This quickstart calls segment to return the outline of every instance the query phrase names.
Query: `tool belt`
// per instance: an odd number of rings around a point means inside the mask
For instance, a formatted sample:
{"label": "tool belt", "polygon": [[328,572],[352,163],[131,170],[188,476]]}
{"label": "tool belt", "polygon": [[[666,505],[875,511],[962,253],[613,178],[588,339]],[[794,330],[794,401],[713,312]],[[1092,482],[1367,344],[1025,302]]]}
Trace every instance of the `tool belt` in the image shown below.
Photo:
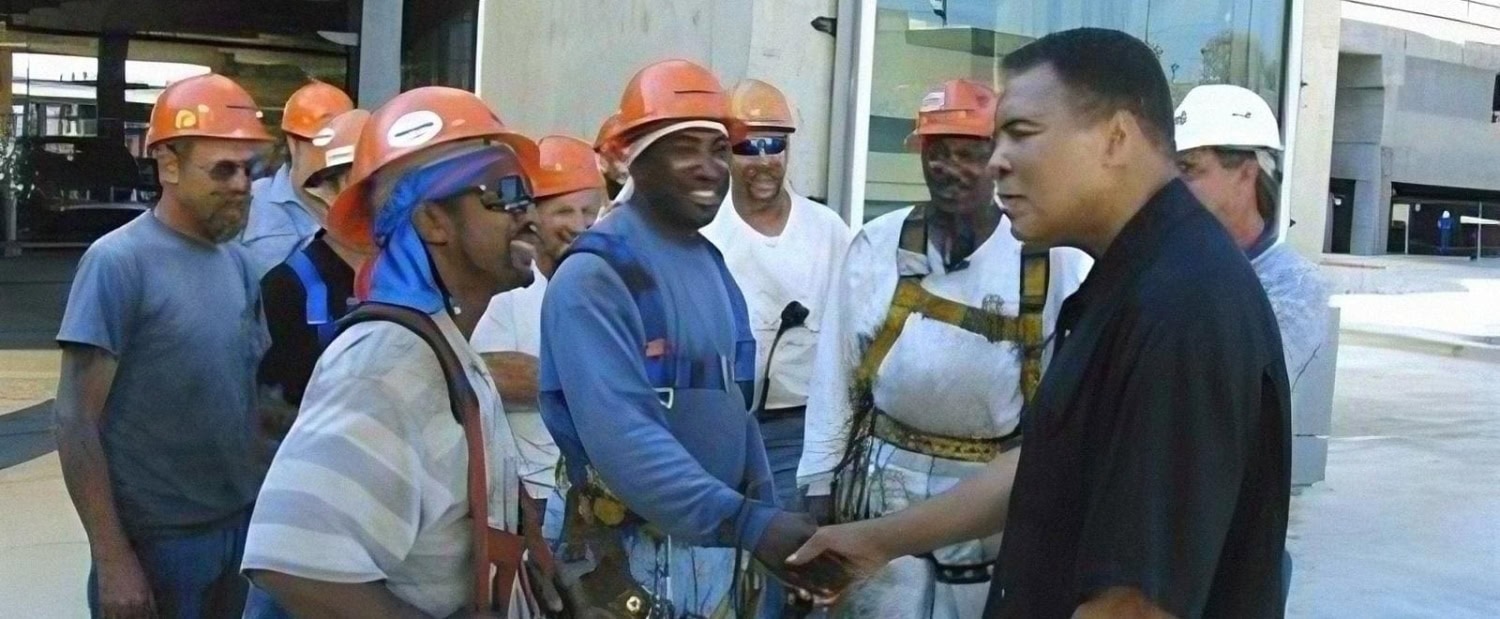
{"label": "tool belt", "polygon": [[[635,580],[630,570],[629,557],[617,525],[607,524],[594,515],[600,509],[597,502],[584,487],[576,485],[568,489],[560,555],[564,601],[575,617],[591,617],[604,616],[625,619],[667,618],[671,613]],[[621,504],[622,515],[628,513]],[[612,508],[607,508],[606,513],[614,513]]]}
{"label": "tool belt", "polygon": [[1020,446],[1022,437],[1019,429],[1005,436],[990,438],[966,437],[953,437],[926,432],[905,424],[877,409],[874,413],[872,435],[876,438],[905,450],[937,458],[987,464],[997,456]]}
{"label": "tool belt", "polygon": [[992,581],[993,560],[974,564],[964,564],[948,565],[940,562],[930,553],[917,556],[932,564],[934,568],[934,577],[937,582],[952,585],[980,584]]}
{"label": "tool belt", "polygon": [[546,611],[537,603],[535,578],[554,578],[555,566],[551,552],[541,533],[542,516],[538,505],[526,497],[519,479],[515,479],[520,508],[519,534],[491,527],[489,523],[489,495],[488,472],[479,401],[461,361],[441,331],[428,315],[405,307],[366,302],[339,322],[340,331],[362,322],[381,321],[398,324],[421,338],[436,355],[446,383],[451,413],[462,428],[468,455],[467,478],[467,500],[472,524],[473,588],[472,611],[509,613],[512,592],[518,587],[532,616],[542,616]]}

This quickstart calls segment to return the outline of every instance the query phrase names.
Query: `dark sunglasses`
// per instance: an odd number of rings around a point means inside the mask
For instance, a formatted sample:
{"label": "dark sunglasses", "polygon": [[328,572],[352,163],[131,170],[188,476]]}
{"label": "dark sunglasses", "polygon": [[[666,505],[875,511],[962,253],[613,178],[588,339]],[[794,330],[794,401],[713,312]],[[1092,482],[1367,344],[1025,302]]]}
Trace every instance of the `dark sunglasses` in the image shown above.
{"label": "dark sunglasses", "polygon": [[518,216],[526,214],[534,205],[532,194],[525,177],[520,175],[509,175],[487,184],[474,187],[471,191],[479,194],[481,203],[487,210],[503,212]]}
{"label": "dark sunglasses", "polygon": [[777,155],[785,152],[788,142],[787,138],[762,136],[760,137],[752,137],[735,144],[732,149],[733,154],[741,156],[754,156]]}
{"label": "dark sunglasses", "polygon": [[218,182],[226,182],[234,179],[239,174],[243,172],[247,178],[254,180],[269,175],[270,171],[268,162],[260,158],[242,162],[226,160],[219,161],[210,166],[206,166],[194,163],[189,163],[194,167],[200,169],[212,180]]}
{"label": "dark sunglasses", "polygon": [[210,165],[204,165],[189,161],[183,151],[169,144],[168,148],[177,155],[180,161],[202,171],[211,179],[217,182],[226,182],[234,179],[242,171],[249,179],[253,180],[269,175],[271,171],[269,159],[263,156],[258,156],[245,161],[221,160]]}

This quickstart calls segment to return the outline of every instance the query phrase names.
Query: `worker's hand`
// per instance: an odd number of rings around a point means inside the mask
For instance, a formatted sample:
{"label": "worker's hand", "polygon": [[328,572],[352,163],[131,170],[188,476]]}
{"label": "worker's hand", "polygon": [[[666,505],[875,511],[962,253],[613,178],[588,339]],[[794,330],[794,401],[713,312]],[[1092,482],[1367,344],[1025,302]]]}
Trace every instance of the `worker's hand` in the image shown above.
{"label": "worker's hand", "polygon": [[819,528],[804,545],[787,558],[786,562],[791,569],[799,570],[822,561],[834,560],[843,568],[846,581],[843,586],[831,591],[810,591],[821,605],[830,605],[837,602],[849,585],[872,577],[895,557],[886,551],[875,535],[869,520],[853,523]]}
{"label": "worker's hand", "polygon": [[153,597],[148,580],[136,556],[127,551],[108,558],[102,558],[96,562],[96,572],[99,604],[102,617],[106,619],[154,619],[157,615]]}
{"label": "worker's hand", "polygon": [[789,565],[786,560],[793,552],[811,538],[817,528],[810,515],[799,513],[781,512],[774,517],[754,551],[755,558],[774,576],[795,588],[817,597],[829,596],[842,589],[849,582],[838,556],[832,554],[822,557],[812,558],[795,566]]}
{"label": "worker's hand", "polygon": [[815,496],[807,496],[804,501],[808,513],[820,527],[833,524],[834,501],[831,494],[827,495]]}

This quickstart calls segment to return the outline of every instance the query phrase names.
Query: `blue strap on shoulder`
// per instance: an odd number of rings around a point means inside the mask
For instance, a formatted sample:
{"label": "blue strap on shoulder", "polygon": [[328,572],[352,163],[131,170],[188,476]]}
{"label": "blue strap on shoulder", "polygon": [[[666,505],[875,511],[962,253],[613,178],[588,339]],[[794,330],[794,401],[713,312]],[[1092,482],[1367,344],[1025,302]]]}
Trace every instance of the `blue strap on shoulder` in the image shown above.
{"label": "blue strap on shoulder", "polygon": [[719,250],[714,245],[708,244],[720,275],[720,278],[730,302],[734,322],[735,338],[735,348],[733,363],[733,379],[740,388],[744,396],[747,409],[753,406],[756,352],[756,344],[750,324],[747,303]]}
{"label": "blue strap on shoulder", "polygon": [[672,406],[676,389],[727,389],[726,379],[735,382],[745,396],[747,409],[753,397],[755,344],[750,327],[746,302],[717,249],[713,254],[734,315],[736,345],[729,377],[719,359],[700,360],[679,358],[668,339],[665,304],[660,289],[645,267],[623,239],[617,236],[596,231],[588,231],[576,238],[563,259],[577,253],[593,254],[604,260],[622,279],[631,294],[641,316],[648,350],[642,351],[645,370],[649,381],[668,408]]}
{"label": "blue strap on shoulder", "polygon": [[333,320],[328,305],[328,295],[327,286],[322,276],[305,250],[295,252],[287,261],[302,284],[306,298],[306,316],[307,324],[315,328],[320,347],[326,348],[336,334],[336,324]]}

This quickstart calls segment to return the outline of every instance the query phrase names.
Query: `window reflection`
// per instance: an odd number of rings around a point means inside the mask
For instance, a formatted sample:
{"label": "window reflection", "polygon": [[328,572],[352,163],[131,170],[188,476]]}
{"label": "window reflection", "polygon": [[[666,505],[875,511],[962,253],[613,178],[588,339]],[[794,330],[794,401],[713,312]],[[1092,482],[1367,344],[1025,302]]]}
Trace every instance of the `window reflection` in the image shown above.
{"label": "window reflection", "polygon": [[1078,27],[1101,27],[1126,31],[1146,41],[1157,53],[1178,103],[1196,85],[1223,83],[1242,85],[1262,95],[1276,111],[1280,109],[1288,0],[878,0],[876,17],[865,213],[865,220],[928,199],[918,156],[905,150],[902,143],[914,126],[914,117],[921,98],[929,90],[947,79],[964,78],[997,85],[1000,60],[1006,54],[1046,34]]}

